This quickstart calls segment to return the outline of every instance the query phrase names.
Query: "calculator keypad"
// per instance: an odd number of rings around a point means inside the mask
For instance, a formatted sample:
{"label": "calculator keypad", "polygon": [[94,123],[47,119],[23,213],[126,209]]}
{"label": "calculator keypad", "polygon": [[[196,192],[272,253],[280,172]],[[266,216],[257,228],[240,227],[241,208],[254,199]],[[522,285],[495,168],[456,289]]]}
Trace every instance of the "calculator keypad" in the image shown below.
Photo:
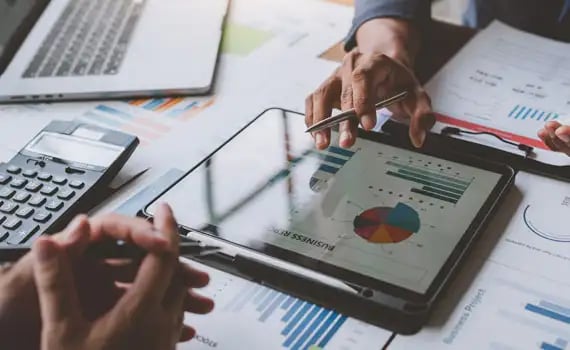
{"label": "calculator keypad", "polygon": [[26,170],[21,174],[25,177],[30,178],[35,178],[37,175],[38,174],[37,171],[33,170]]}
{"label": "calculator keypad", "polygon": [[40,191],[41,194],[48,196],[53,196],[58,190],[58,188],[54,186],[50,185],[45,185]]}
{"label": "calculator keypad", "polygon": [[0,173],[0,185],[4,185],[8,183],[12,180],[12,176]]}
{"label": "calculator keypad", "polygon": [[56,214],[63,210],[69,202],[73,200],[82,189],[86,186],[85,182],[75,179],[69,180],[65,177],[53,175],[47,172],[41,172],[31,169],[24,169],[10,164],[0,175],[0,244],[20,244],[24,243],[37,233],[47,228],[57,215]]}
{"label": "calculator keypad", "polygon": [[37,192],[42,188],[42,184],[37,182],[31,181],[33,182],[29,182],[27,186],[24,188],[28,191],[33,192]]}
{"label": "calculator keypad", "polygon": [[24,179],[14,179],[10,184],[11,187],[18,189],[20,189],[27,185],[28,181]]}

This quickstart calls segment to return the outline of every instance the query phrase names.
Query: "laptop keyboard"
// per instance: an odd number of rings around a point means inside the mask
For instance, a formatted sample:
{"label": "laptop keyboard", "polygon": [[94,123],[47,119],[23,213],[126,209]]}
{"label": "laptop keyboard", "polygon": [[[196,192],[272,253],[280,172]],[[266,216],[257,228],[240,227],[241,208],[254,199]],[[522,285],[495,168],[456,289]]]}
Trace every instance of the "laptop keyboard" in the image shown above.
{"label": "laptop keyboard", "polygon": [[125,56],[135,28],[141,16],[145,0],[70,0],[67,6],[48,34],[23,75],[24,78],[47,77],[54,77],[114,75],[118,73]]}

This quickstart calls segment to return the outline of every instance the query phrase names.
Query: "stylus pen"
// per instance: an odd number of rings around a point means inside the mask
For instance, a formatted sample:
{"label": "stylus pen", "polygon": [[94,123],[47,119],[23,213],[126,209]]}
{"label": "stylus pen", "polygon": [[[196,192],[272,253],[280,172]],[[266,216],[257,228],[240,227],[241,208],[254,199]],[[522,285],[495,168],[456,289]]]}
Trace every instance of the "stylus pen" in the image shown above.
{"label": "stylus pen", "polygon": [[[147,252],[141,248],[133,245],[115,242],[116,241],[107,241],[101,243],[95,244],[88,247],[86,252],[86,256],[96,259],[139,259],[145,256]],[[214,253],[219,252],[220,247],[205,245],[200,243],[188,242],[183,242],[179,244],[179,256],[193,256],[198,257],[208,255]],[[0,247],[0,262],[15,262],[31,251],[31,247]]]}
{"label": "stylus pen", "polygon": [[[357,117],[355,109],[352,109],[333,116],[325,119],[313,125],[306,130],[307,133],[320,131],[324,129],[330,128],[344,121]],[[393,96],[378,102],[375,106],[376,110],[388,107],[396,103],[401,101],[407,97],[409,91],[403,91]]]}

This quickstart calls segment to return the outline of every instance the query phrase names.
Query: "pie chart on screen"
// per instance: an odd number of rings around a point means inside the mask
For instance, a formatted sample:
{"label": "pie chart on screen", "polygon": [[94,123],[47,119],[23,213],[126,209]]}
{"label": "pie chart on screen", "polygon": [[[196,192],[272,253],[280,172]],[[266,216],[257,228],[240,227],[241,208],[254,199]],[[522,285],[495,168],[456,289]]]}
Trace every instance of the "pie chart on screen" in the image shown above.
{"label": "pie chart on screen", "polygon": [[366,210],[354,218],[354,232],[360,237],[371,243],[387,244],[388,243],[397,243],[406,240],[419,231],[421,226],[419,215],[413,208],[403,203],[399,203],[394,207],[377,207]]}

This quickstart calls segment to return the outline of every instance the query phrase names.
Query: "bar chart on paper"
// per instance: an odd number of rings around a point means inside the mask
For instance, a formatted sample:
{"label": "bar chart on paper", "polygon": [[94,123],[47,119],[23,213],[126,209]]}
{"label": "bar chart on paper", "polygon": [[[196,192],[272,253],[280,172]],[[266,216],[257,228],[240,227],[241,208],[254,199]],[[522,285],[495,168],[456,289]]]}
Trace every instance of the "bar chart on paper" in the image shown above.
{"label": "bar chart on paper", "polygon": [[188,321],[197,328],[198,336],[194,341],[178,348],[186,350],[199,350],[212,348],[214,343],[216,349],[227,350],[241,349],[256,350],[277,349],[314,350],[331,349],[335,350],[380,349],[390,336],[389,332],[352,319],[336,312],[271,289],[221,272],[210,272],[213,281],[204,294],[209,295],[213,292],[216,308],[212,314],[204,317],[193,317]]}
{"label": "bar chart on paper", "polygon": [[160,113],[170,118],[181,120],[187,120],[191,118],[214,103],[214,98],[205,98],[201,99],[191,98],[176,97],[174,98],[166,98],[144,99],[132,100],[128,102],[129,105],[138,107],[148,111]]}
{"label": "bar chart on paper", "polygon": [[[449,316],[445,326],[426,329],[414,337],[398,337],[390,346],[390,350],[404,350],[422,348],[437,350],[461,350],[465,349],[498,350],[570,350],[570,286],[542,278],[487,261],[482,269],[472,266],[479,272],[475,281],[468,275],[459,283],[469,283],[468,292],[462,292],[462,300],[453,306],[453,314]],[[460,291],[466,286],[458,286]],[[449,306],[442,306],[442,310]]]}
{"label": "bar chart on paper", "polygon": [[141,146],[145,146],[157,141],[182,125],[191,121],[193,117],[214,103],[214,99],[166,98],[162,99],[133,100],[127,103],[121,102],[111,102],[100,104],[81,115],[78,119],[85,122],[95,124],[103,127],[117,130],[129,133],[137,136],[141,142]]}
{"label": "bar chart on paper", "polygon": [[558,113],[550,112],[526,106],[522,105],[515,105],[508,115],[508,118],[514,119],[518,121],[533,121],[545,123],[545,122],[552,121],[559,119],[560,115]]}

